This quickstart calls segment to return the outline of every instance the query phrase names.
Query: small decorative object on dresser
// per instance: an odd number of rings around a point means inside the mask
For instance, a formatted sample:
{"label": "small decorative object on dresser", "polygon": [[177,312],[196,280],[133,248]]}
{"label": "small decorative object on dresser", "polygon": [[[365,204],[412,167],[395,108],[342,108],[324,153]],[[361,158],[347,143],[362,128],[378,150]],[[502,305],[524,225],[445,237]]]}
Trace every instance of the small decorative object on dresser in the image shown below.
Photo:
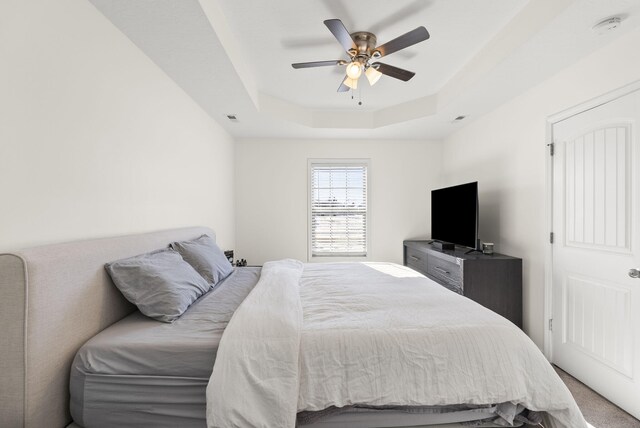
{"label": "small decorative object on dresser", "polygon": [[430,245],[429,241],[419,240],[405,240],[404,245],[403,263],[449,289],[465,296],[477,302],[503,316],[522,329],[522,259],[495,253],[489,255],[478,253],[466,254],[465,249],[453,250],[439,250]]}
{"label": "small decorative object on dresser", "polygon": [[232,265],[233,265],[234,261],[234,250],[225,250],[224,253],[225,256]]}
{"label": "small decorative object on dresser", "polygon": [[492,243],[483,243],[482,246],[482,252],[483,254],[492,255],[494,250],[494,244]]}

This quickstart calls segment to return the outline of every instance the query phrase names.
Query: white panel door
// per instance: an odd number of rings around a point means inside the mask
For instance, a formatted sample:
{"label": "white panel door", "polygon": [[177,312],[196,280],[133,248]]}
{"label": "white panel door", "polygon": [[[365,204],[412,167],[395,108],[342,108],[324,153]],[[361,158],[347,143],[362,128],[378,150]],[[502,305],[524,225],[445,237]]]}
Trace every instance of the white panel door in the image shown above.
{"label": "white panel door", "polygon": [[632,269],[640,269],[639,152],[638,127],[640,123],[640,90],[559,122],[553,126],[553,140],[555,144],[553,190],[553,326],[552,359],[554,363],[636,417],[640,419],[640,278],[631,278]]}

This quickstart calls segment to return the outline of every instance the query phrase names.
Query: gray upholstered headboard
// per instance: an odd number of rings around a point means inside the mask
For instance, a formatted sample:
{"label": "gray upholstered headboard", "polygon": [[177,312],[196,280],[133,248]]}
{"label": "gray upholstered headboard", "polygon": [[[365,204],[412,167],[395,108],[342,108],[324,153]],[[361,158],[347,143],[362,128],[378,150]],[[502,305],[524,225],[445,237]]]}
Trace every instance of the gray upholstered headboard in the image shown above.
{"label": "gray upholstered headboard", "polygon": [[0,427],[63,427],[71,422],[69,410],[69,372],[74,355],[82,344],[100,331],[136,309],[123,298],[106,273],[103,266],[107,262],[165,247],[172,241],[192,239],[206,233],[215,238],[214,232],[209,228],[195,227],[134,235],[59,244],[33,248],[10,254],[0,254]]}

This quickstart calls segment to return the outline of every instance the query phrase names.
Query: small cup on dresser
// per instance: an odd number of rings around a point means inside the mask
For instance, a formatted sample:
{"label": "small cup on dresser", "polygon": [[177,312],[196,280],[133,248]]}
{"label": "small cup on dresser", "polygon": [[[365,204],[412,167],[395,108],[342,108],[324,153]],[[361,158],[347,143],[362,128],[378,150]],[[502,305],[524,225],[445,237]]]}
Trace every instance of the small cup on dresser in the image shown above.
{"label": "small cup on dresser", "polygon": [[483,254],[492,255],[494,251],[494,243],[483,243],[482,246],[482,250]]}

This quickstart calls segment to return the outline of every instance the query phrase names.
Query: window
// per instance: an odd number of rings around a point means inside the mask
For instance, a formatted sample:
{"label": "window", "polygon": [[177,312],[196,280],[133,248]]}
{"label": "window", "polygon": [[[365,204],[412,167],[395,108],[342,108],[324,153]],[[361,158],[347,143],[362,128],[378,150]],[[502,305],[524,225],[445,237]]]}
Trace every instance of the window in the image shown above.
{"label": "window", "polygon": [[367,255],[368,236],[367,231],[368,217],[367,188],[368,160],[341,160],[333,161],[309,160],[310,188],[309,196],[310,210],[309,232],[310,236],[310,258],[332,256],[350,256],[363,257]]}

